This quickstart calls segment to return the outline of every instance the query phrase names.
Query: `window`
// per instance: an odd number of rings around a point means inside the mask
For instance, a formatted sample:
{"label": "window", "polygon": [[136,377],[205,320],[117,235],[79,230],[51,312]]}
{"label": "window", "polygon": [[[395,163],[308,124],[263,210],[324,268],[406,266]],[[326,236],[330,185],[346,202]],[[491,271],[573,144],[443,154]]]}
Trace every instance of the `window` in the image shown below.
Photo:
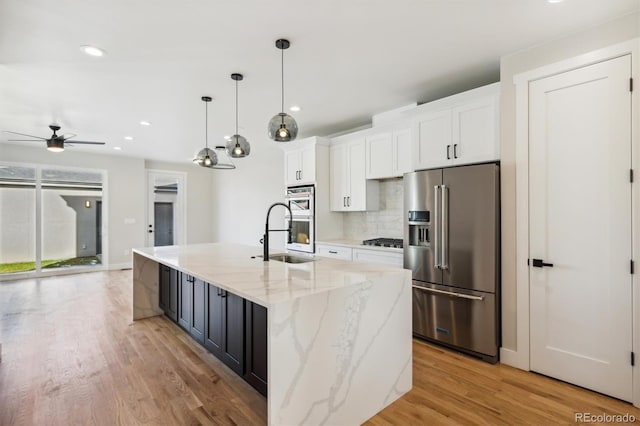
{"label": "window", "polygon": [[0,165],[0,274],[32,272],[38,273],[63,268],[80,268],[93,267],[102,264],[102,217],[102,192],[104,173],[46,166],[33,168],[10,165]]}

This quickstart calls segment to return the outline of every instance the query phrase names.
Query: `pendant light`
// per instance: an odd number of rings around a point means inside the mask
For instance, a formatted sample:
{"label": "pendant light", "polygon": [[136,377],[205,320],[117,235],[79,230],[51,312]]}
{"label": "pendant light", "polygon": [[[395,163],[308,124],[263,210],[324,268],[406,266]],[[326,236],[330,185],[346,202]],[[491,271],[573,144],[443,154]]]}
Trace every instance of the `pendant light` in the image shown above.
{"label": "pendant light", "polygon": [[236,83],[236,124],[235,133],[226,144],[226,151],[229,156],[233,158],[242,158],[248,156],[250,152],[250,145],[246,138],[238,134],[238,81],[243,81],[243,74],[234,73],[230,76]]}
{"label": "pendant light", "polygon": [[218,163],[212,168],[217,169],[226,169],[228,170],[237,168],[233,163],[232,160],[226,151],[226,147],[221,145],[215,146],[215,151],[217,155]]}
{"label": "pendant light", "polygon": [[208,148],[208,103],[211,102],[212,98],[208,96],[204,96],[200,99],[205,102],[205,141],[206,145],[203,149],[199,151],[195,158],[193,160],[194,163],[203,167],[209,168],[213,168],[218,162],[217,156],[215,152]]}
{"label": "pendant light", "polygon": [[277,48],[281,50],[281,112],[273,117],[270,121],[268,127],[268,132],[269,138],[278,142],[288,142],[296,139],[298,131],[298,127],[294,118],[284,112],[284,50],[289,48],[290,42],[285,39],[278,39],[275,44]]}

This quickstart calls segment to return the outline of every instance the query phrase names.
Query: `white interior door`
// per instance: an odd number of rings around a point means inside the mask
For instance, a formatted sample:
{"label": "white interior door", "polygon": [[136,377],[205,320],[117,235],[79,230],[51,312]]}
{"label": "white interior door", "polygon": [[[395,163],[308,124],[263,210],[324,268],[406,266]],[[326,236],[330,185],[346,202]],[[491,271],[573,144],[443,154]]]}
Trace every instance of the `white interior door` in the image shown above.
{"label": "white interior door", "polygon": [[[147,246],[152,247],[157,245],[176,244],[186,244],[186,205],[185,201],[186,189],[186,175],[181,172],[171,172],[147,170],[147,218],[148,222],[146,231],[147,235]],[[172,224],[171,228],[172,238],[171,242],[161,238],[156,238],[156,231],[164,231],[161,229],[157,229],[156,219],[157,217],[156,206],[164,207],[168,204],[172,205]]]}
{"label": "white interior door", "polygon": [[632,400],[632,277],[630,269],[631,254],[631,190],[629,174],[631,163],[631,93],[629,87],[631,72],[631,57],[625,56],[532,82],[529,87],[530,119],[530,189],[530,261],[540,259],[554,267],[530,267],[530,368],[535,371],[628,401]]}

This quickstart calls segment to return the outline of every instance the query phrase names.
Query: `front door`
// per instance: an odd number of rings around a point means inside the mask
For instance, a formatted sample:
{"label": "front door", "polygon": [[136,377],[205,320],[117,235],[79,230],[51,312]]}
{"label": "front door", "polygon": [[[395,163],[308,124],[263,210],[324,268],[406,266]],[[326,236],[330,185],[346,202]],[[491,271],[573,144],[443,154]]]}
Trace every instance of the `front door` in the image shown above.
{"label": "front door", "polygon": [[631,94],[630,89],[631,57],[625,56],[531,82],[529,88],[529,132],[530,304],[530,365],[532,370],[628,401],[632,400],[632,277],[630,267],[631,253]]}

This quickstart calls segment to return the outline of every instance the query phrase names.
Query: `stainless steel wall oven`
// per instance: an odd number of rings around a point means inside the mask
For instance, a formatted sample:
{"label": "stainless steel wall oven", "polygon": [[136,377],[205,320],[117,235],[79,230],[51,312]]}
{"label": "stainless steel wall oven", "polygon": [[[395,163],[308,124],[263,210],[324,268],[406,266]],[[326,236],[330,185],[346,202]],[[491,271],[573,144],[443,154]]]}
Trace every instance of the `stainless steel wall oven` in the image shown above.
{"label": "stainless steel wall oven", "polygon": [[286,215],[287,225],[288,227],[290,222],[292,227],[291,243],[287,243],[287,249],[290,250],[311,253],[315,253],[315,189],[313,185],[286,188],[285,202],[290,206],[292,212],[292,216]]}

